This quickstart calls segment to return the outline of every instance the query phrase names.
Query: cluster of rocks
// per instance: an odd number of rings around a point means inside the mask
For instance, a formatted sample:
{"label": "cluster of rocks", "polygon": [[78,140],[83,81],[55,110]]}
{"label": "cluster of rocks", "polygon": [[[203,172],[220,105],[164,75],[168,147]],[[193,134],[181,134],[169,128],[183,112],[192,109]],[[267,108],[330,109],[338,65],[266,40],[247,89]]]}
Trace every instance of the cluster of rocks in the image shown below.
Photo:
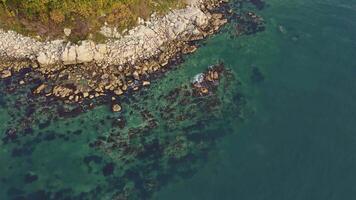
{"label": "cluster of rocks", "polygon": [[[104,44],[96,44],[92,41],[83,41],[79,44],[74,44],[61,40],[41,42],[31,38],[22,36],[12,31],[7,32],[0,30],[0,57],[6,59],[28,60],[34,70],[44,75],[45,81],[33,90],[33,94],[42,94],[61,98],[68,102],[81,102],[87,98],[91,99],[109,94],[122,95],[130,91],[135,91],[142,87],[150,85],[150,77],[156,72],[165,71],[172,63],[176,63],[182,54],[192,53],[198,48],[194,45],[194,41],[200,40],[218,31],[227,21],[223,13],[218,8],[226,4],[226,0],[193,0],[191,5],[183,9],[173,11],[162,17],[153,16],[150,20],[143,22],[124,36],[115,40],[109,40]],[[13,73],[22,69],[24,65],[0,65],[0,78],[7,78]],[[116,111],[121,109],[112,109]]]}
{"label": "cluster of rocks", "polygon": [[196,76],[192,82],[192,86],[193,90],[195,96],[205,96],[211,94],[217,87],[219,83],[221,75],[224,71],[224,66],[221,62],[221,64],[210,66],[208,70],[206,72],[196,75]]}

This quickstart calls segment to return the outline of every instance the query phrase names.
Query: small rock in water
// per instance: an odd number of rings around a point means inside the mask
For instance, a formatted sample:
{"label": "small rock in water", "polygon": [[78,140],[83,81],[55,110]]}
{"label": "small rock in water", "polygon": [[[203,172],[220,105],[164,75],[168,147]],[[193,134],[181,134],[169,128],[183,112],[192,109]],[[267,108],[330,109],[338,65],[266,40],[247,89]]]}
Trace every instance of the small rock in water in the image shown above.
{"label": "small rock in water", "polygon": [[112,107],[112,111],[115,112],[119,112],[123,109],[122,108],[119,104],[114,104]]}
{"label": "small rock in water", "polygon": [[42,84],[36,88],[33,92],[35,94],[39,94],[48,86],[46,84]]}
{"label": "small rock in water", "polygon": [[206,88],[202,88],[201,91],[203,94],[208,94],[209,92],[210,91]]}
{"label": "small rock in water", "polygon": [[280,25],[279,26],[278,28],[279,30],[282,34],[286,34],[287,32],[287,31],[284,26]]}
{"label": "small rock in water", "polygon": [[196,75],[191,82],[194,83],[202,83],[204,80],[204,74],[202,73],[200,73]]}
{"label": "small rock in water", "polygon": [[143,81],[143,86],[147,86],[151,84],[150,83],[149,81]]}

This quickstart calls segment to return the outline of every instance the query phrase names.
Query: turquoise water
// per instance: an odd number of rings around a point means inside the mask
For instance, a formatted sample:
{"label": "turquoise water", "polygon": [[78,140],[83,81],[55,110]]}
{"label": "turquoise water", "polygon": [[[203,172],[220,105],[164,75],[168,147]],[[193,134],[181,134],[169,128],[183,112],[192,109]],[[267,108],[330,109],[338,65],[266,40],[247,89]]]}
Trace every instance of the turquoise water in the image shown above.
{"label": "turquoise water", "polygon": [[356,198],[356,134],[356,100],[356,63],[354,57],[356,53],[356,1],[327,0],[317,1],[292,0],[288,1],[270,0],[268,8],[260,12],[267,21],[267,30],[257,36],[239,39],[232,44],[221,45],[223,57],[235,66],[257,65],[262,67],[266,80],[258,86],[258,93],[252,95],[257,105],[255,115],[243,125],[232,130],[237,133],[227,137],[218,145],[217,150],[202,169],[190,179],[173,183],[161,190],[155,199],[203,199],[286,200],[344,200]]}
{"label": "turquoise water", "polygon": [[[0,113],[0,131],[4,135],[16,129],[18,137],[11,142],[0,141],[0,199],[111,199],[115,197],[124,199],[125,195],[130,199],[178,199],[207,200],[211,199],[284,200],[347,200],[356,198],[356,135],[356,102],[356,84],[354,80],[356,72],[356,63],[353,59],[356,54],[356,0],[289,0],[268,0],[265,8],[255,12],[266,20],[266,30],[253,35],[233,37],[234,27],[230,24],[220,33],[201,43],[202,47],[195,53],[185,57],[185,62],[153,83],[151,87],[132,97],[123,99],[123,114],[112,114],[108,106],[98,106],[77,116],[64,116],[56,109],[64,107],[57,102],[47,103],[42,97],[29,101],[25,94],[34,86],[22,86],[14,93],[5,93],[6,83],[1,82]],[[221,61],[229,71],[221,83],[217,92],[208,97],[200,98],[183,95],[190,91],[189,84],[192,77]],[[125,120],[125,128],[120,127],[120,120]],[[112,145],[118,141],[123,141],[123,146]],[[91,146],[95,141],[103,143],[95,147]],[[244,9],[254,9],[250,5]]]}

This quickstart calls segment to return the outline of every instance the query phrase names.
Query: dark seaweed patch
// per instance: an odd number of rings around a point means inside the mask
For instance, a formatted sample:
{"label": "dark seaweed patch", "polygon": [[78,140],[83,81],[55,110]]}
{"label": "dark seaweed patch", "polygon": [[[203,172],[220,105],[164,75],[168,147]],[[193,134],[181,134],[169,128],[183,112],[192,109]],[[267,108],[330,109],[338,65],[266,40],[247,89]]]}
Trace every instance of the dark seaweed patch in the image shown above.
{"label": "dark seaweed patch", "polygon": [[115,164],[113,163],[109,163],[107,164],[103,167],[102,172],[104,176],[108,176],[113,174],[115,168]]}
{"label": "dark seaweed patch", "polygon": [[11,128],[7,130],[6,130],[4,135],[5,135],[2,140],[3,140],[4,143],[8,143],[9,141],[13,141],[17,139],[18,137],[18,135],[15,129]]}
{"label": "dark seaweed patch", "polygon": [[26,127],[23,131],[23,135],[32,135],[33,133],[33,129],[30,127]]}
{"label": "dark seaweed patch", "polygon": [[72,134],[74,135],[78,135],[82,134],[82,130],[75,130],[77,131],[73,131]]}
{"label": "dark seaweed patch", "polygon": [[17,188],[11,187],[7,190],[7,194],[12,197],[15,196],[19,196],[24,194],[26,193],[22,190]]}
{"label": "dark seaweed patch", "polygon": [[67,118],[72,118],[77,116],[83,112],[83,108],[80,106],[76,106],[73,108],[63,107],[65,106],[60,106],[58,109],[58,113],[60,117]]}
{"label": "dark seaweed patch", "polygon": [[121,129],[125,128],[126,124],[126,120],[122,117],[120,117],[118,118],[113,120],[112,123],[112,127],[119,127]]}
{"label": "dark seaweed patch", "polygon": [[36,108],[34,104],[30,104],[30,105],[27,106],[29,107],[26,107],[25,115],[28,117],[30,117],[36,110]]}
{"label": "dark seaweed patch", "polygon": [[17,148],[17,147],[12,150],[12,154],[11,154],[13,157],[28,156],[32,154],[33,150],[33,148],[29,147],[28,147],[24,145],[25,146],[21,147]]}
{"label": "dark seaweed patch", "polygon": [[252,70],[251,79],[254,83],[258,83],[264,81],[265,78],[263,74],[258,67],[253,67]]}
{"label": "dark seaweed patch", "polygon": [[43,129],[48,127],[51,123],[51,121],[49,120],[44,121],[46,122],[41,123],[37,126],[39,126],[39,129]]}
{"label": "dark seaweed patch", "polygon": [[266,3],[262,0],[250,0],[250,1],[257,9],[262,10],[266,5]]}
{"label": "dark seaweed patch", "polygon": [[90,155],[92,156],[87,156],[83,159],[84,163],[86,163],[88,165],[92,162],[94,162],[96,164],[100,164],[102,161],[102,157],[95,155]]}
{"label": "dark seaweed patch", "polygon": [[28,195],[27,196],[26,200],[45,200],[50,199],[50,193],[47,192],[43,190],[40,190],[36,191],[32,193],[31,193]]}
{"label": "dark seaweed patch", "polygon": [[31,173],[27,173],[24,178],[24,182],[27,184],[31,183],[37,180],[38,180],[38,176],[36,174],[29,172]]}
{"label": "dark seaweed patch", "polygon": [[56,134],[53,132],[46,132],[45,137],[44,135],[44,140],[49,141],[54,140],[56,138]]}

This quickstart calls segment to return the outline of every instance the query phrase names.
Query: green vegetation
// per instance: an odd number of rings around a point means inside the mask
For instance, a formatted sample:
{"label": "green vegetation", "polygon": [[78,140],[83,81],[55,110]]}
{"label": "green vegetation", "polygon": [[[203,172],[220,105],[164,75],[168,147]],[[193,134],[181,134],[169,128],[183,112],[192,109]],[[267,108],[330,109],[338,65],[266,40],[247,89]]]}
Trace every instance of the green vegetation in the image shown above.
{"label": "green vegetation", "polygon": [[39,35],[43,37],[55,38],[63,35],[63,27],[72,28],[72,39],[84,39],[91,33],[96,37],[97,30],[106,22],[111,26],[115,26],[122,30],[131,27],[137,23],[138,17],[147,18],[153,12],[163,13],[170,9],[184,6],[184,0],[0,0],[0,28],[13,29],[24,34],[31,35]]}

